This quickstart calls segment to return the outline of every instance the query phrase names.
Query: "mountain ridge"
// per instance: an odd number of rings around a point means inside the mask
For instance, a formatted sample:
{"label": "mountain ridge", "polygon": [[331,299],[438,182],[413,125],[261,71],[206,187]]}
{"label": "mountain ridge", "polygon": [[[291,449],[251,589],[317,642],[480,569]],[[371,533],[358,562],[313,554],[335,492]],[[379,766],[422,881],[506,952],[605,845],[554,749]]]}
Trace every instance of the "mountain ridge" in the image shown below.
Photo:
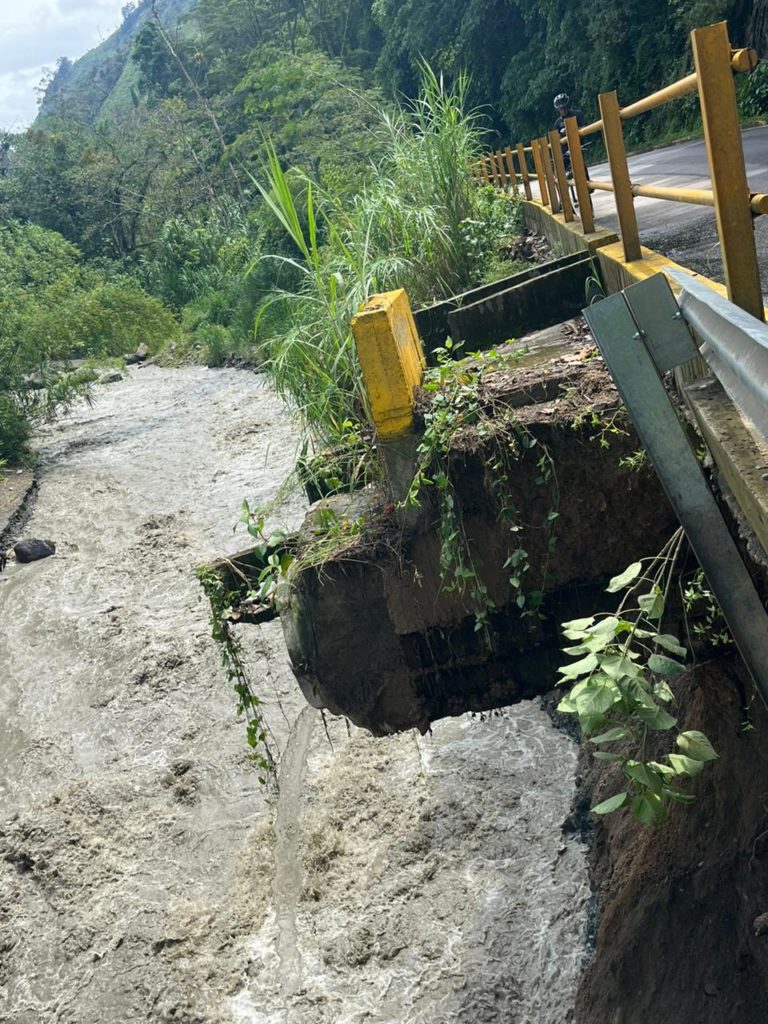
{"label": "mountain ridge", "polygon": [[[132,92],[138,83],[137,69],[130,59],[134,39],[152,13],[152,0],[143,0],[136,4],[127,3],[123,10],[123,22],[112,34],[75,61],[62,57],[46,89],[33,127],[39,127],[48,119],[55,117],[73,118],[84,123],[93,123],[115,111],[130,105]],[[165,28],[174,32],[196,6],[197,0],[156,0],[156,8]]]}

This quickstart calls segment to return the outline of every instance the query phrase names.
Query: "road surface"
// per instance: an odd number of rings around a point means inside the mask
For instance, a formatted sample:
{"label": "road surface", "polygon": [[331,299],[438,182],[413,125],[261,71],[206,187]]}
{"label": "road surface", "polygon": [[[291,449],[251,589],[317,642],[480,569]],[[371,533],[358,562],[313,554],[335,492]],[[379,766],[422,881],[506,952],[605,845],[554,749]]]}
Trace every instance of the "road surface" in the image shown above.
{"label": "road surface", "polygon": [[[655,199],[637,198],[635,204],[641,240],[643,244],[713,279],[722,281],[722,268],[713,209]],[[661,187],[711,189],[704,140],[695,140],[629,157],[630,176],[634,183]],[[752,192],[768,192],[768,126],[745,129],[742,135],[749,186]],[[768,295],[768,218],[762,217],[755,220],[755,232],[764,293]],[[618,229],[613,194],[598,192],[593,195],[596,221],[603,226]],[[607,163],[590,166],[590,173],[594,180],[610,180]]]}

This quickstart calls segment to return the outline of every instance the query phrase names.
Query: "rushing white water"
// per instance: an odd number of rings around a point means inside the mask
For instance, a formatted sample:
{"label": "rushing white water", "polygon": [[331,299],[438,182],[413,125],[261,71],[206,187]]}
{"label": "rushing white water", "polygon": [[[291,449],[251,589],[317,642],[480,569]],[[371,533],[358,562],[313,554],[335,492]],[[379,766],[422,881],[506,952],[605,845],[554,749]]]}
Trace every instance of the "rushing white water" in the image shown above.
{"label": "rushing white water", "polygon": [[[192,569],[213,556],[246,546],[245,535],[231,533],[241,501],[271,498],[293,462],[296,432],[285,411],[254,375],[236,371],[146,368],[103,390],[94,409],[83,409],[43,434],[40,493],[25,534],[56,540],[57,556],[25,567],[10,564],[0,585],[0,1020],[5,1024],[176,1022],[180,1024],[349,1024],[566,1022],[583,952],[584,908],[587,890],[583,851],[559,833],[572,791],[576,749],[530,704],[479,720],[466,717],[438,723],[430,737],[404,735],[377,741],[337,720],[324,724],[305,706],[289,671],[278,622],[241,630],[256,688],[265,700],[280,763],[280,795],[264,791],[247,759],[244,730],[208,634],[207,609]],[[289,525],[302,515],[299,504],[281,510]]]}

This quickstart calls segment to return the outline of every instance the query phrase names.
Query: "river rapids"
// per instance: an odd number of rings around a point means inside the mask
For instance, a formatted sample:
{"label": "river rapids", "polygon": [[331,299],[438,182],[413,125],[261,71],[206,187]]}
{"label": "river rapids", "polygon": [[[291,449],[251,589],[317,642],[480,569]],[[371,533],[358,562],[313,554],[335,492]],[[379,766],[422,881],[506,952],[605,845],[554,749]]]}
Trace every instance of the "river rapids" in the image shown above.
{"label": "river rapids", "polygon": [[[255,689],[264,700],[277,764],[277,785],[261,785],[247,755],[244,727],[209,633],[208,610],[193,571],[196,565],[247,546],[247,536],[233,529],[243,497],[255,504],[272,499],[293,464],[298,433],[287,412],[258,376],[240,371],[146,367],[98,391],[97,402],[40,433],[39,493],[23,534],[56,541],[56,556],[30,565],[9,564],[0,584],[0,1020],[5,1024],[480,1024],[566,1024],[584,959],[588,889],[584,848],[560,831],[573,795],[576,748],[535,704],[438,722],[430,735],[376,739],[305,706],[289,669],[278,622],[240,629]],[[295,527],[304,511],[294,498],[281,506],[274,522]]]}

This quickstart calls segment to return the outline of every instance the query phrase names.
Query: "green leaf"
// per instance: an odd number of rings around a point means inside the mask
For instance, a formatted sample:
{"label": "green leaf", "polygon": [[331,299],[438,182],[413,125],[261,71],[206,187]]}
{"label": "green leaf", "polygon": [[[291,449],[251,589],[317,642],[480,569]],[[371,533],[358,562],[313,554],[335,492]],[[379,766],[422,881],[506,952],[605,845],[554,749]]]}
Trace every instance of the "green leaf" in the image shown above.
{"label": "green leaf", "polygon": [[676,744],[685,755],[697,761],[705,762],[717,759],[719,755],[715,751],[707,737],[699,731],[684,731],[677,737]]}
{"label": "green leaf", "polygon": [[581,676],[590,674],[598,665],[598,661],[595,655],[590,653],[585,657],[569,665],[559,667],[557,671],[567,679],[575,679]]}
{"label": "green leaf", "polygon": [[571,696],[580,716],[602,715],[621,700],[621,695],[614,683],[605,677],[599,677],[579,683],[575,686]]}
{"label": "green leaf", "polygon": [[644,762],[636,761],[627,761],[624,765],[624,771],[627,777],[639,783],[653,792],[660,792],[663,784],[663,780],[649,765]]}
{"label": "green leaf", "polygon": [[667,814],[660,796],[653,793],[645,793],[638,796],[633,800],[631,808],[633,815],[642,823],[651,826],[656,826],[662,823]]}
{"label": "green leaf", "polygon": [[606,590],[609,593],[615,593],[625,588],[638,577],[642,569],[642,563],[638,561],[633,563],[619,575],[612,578]]}
{"label": "green leaf", "polygon": [[685,755],[672,753],[668,755],[670,763],[677,774],[694,777],[700,773],[704,768],[705,762],[691,758]]}
{"label": "green leaf", "polygon": [[664,608],[664,600],[662,592],[658,586],[654,586],[652,591],[638,597],[638,605],[648,618],[659,620],[663,614]]}
{"label": "green leaf", "polygon": [[629,728],[622,726],[617,726],[597,736],[590,737],[590,742],[595,744],[602,743],[610,743],[625,738],[631,734]]}
{"label": "green leaf", "polygon": [[624,806],[628,798],[628,793],[625,791],[611,797],[592,808],[592,812],[596,814],[602,815],[610,813]]}
{"label": "green leaf", "polygon": [[617,679],[627,678],[636,679],[641,675],[641,669],[626,655],[623,654],[619,655],[607,655],[599,658],[599,662],[601,670],[612,679]]}
{"label": "green leaf", "polygon": [[654,654],[649,657],[647,664],[651,671],[662,675],[673,676],[679,675],[685,672],[686,668],[678,662],[663,655]]}
{"label": "green leaf", "polygon": [[623,761],[622,755],[606,751],[595,751],[593,754],[594,759],[604,761],[619,762]]}
{"label": "green leaf", "polygon": [[585,713],[581,712],[579,715],[579,724],[585,735],[587,735],[605,728],[605,726],[609,723],[604,713]]}
{"label": "green leaf", "polygon": [[660,680],[655,684],[653,689],[654,697],[662,701],[669,703],[674,701],[674,694],[670,687],[664,680]]}
{"label": "green leaf", "polygon": [[573,656],[588,653],[590,648],[584,644],[577,645],[563,648],[563,653]]}
{"label": "green leaf", "polygon": [[671,716],[664,710],[657,706],[651,707],[641,706],[635,712],[640,721],[650,728],[662,731],[672,729],[677,723],[677,719]]}
{"label": "green leaf", "polygon": [[[594,623],[595,616],[571,620],[563,623],[562,627],[565,635],[572,639],[580,639],[582,634]],[[569,636],[569,631],[580,634],[577,636]]]}
{"label": "green leaf", "polygon": [[686,648],[680,644],[675,636],[668,634],[657,634],[654,638],[656,644],[668,651],[682,658],[686,657],[688,652]]}
{"label": "green leaf", "polygon": [[685,793],[671,786],[665,786],[663,790],[663,794],[671,799],[681,803],[690,804],[694,803],[696,798],[693,795]]}
{"label": "green leaf", "polygon": [[617,629],[620,625],[620,620],[615,616],[607,616],[588,629],[588,632],[593,635],[600,635],[609,634],[611,637],[616,635]]}

